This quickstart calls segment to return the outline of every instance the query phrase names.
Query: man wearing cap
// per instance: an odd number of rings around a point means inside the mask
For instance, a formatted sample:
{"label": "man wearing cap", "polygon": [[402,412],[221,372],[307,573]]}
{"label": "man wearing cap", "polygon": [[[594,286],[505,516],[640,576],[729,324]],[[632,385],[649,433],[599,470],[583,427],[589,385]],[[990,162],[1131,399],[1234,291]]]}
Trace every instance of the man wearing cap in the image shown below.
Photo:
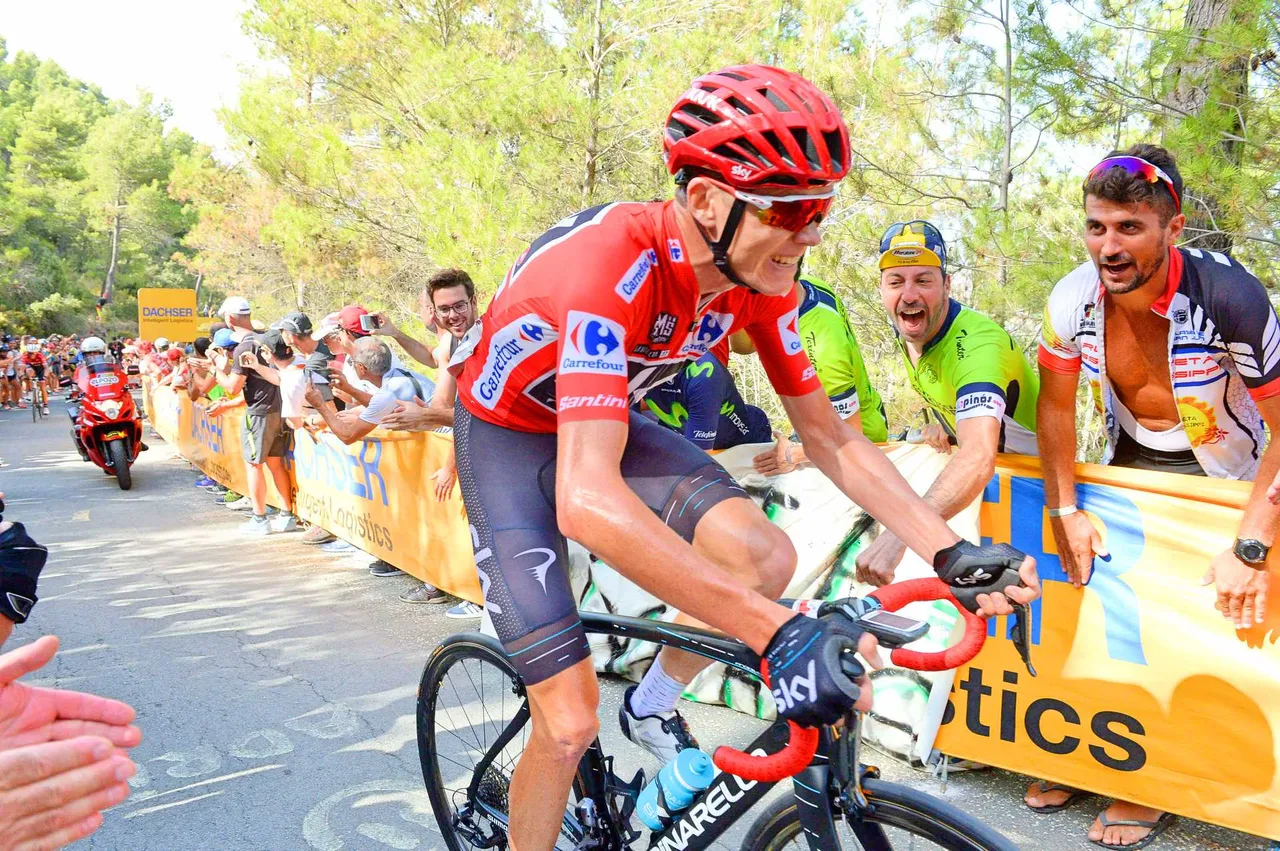
{"label": "man wearing cap", "polygon": [[[371,332],[364,327],[367,323],[361,320],[371,315],[363,306],[352,304],[344,307],[339,311],[326,317],[321,326],[313,335],[313,339],[323,342],[336,354],[345,356],[340,372],[330,372],[330,380],[333,388],[340,397],[346,397],[354,405],[365,405],[377,388],[373,385],[361,380],[355,371],[351,359],[356,341],[369,336]],[[393,351],[391,357],[391,370],[408,371]]]}
{"label": "man wearing cap", "polygon": [[366,337],[356,341],[348,361],[359,380],[374,387],[376,391],[369,396],[362,411],[357,414],[333,411],[330,406],[324,405],[318,389],[313,385],[306,387],[305,397],[318,411],[334,434],[347,445],[361,440],[375,428],[385,416],[393,411],[399,402],[412,403],[430,398],[435,389],[434,383],[424,376],[417,375],[402,368],[392,368],[392,355],[389,345],[379,340]]}
{"label": "man wearing cap", "polygon": [[[911,384],[929,408],[937,437],[929,442],[948,455],[953,440],[959,447],[923,497],[947,519],[974,502],[993,475],[997,452],[1036,454],[1036,401],[1040,385],[1035,371],[1007,331],[993,320],[950,299],[951,276],[946,271],[946,245],[939,231],[926,221],[893,224],[882,236],[880,247],[880,296],[894,329]],[[890,583],[906,549],[902,542],[886,529],[857,559],[857,579],[877,585]]]}
{"label": "man wearing cap", "polygon": [[284,340],[291,348],[305,359],[303,369],[307,380],[316,386],[323,401],[331,404],[334,399],[328,376],[329,365],[333,358],[333,354],[323,340],[313,339],[314,328],[312,322],[306,314],[299,312],[291,312],[278,321],[272,324],[270,328],[281,332]]}
{"label": "man wearing cap", "polygon": [[[242,453],[247,466],[247,481],[253,516],[239,529],[243,534],[261,536],[276,532],[289,532],[297,530],[297,522],[292,512],[290,479],[283,463],[290,435],[283,428],[279,386],[263,377],[254,366],[270,367],[263,355],[264,350],[273,354],[281,347],[288,348],[278,332],[268,332],[263,341],[250,332],[236,345],[226,369],[217,376],[218,382],[231,397],[242,393],[246,411],[242,434]],[[269,523],[266,517],[266,472],[271,475],[284,504],[280,515]],[[231,319],[246,319],[248,315],[228,312],[228,321],[233,339],[238,326]]]}
{"label": "man wearing cap", "polygon": [[246,337],[254,333],[251,315],[251,307],[247,299],[239,296],[231,296],[226,298],[220,307],[218,312],[231,330],[233,339],[238,343],[243,341]]}

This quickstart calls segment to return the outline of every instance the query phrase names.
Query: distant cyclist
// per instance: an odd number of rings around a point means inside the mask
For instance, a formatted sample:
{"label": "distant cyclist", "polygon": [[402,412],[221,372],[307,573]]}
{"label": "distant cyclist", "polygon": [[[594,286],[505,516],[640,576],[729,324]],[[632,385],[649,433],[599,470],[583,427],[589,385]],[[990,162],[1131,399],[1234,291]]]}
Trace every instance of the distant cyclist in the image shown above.
{"label": "distant cyclist", "polygon": [[[789,540],[716,462],[690,443],[630,409],[630,405],[738,329],[746,330],[813,462],[854,500],[875,507],[898,535],[933,564],[970,607],[992,616],[1039,595],[1033,562],[1012,550],[977,547],[962,541],[912,490],[883,453],[837,415],[805,355],[799,334],[796,269],[806,250],[820,242],[819,227],[851,162],[845,122],[829,97],[798,75],[769,66],[735,66],[698,78],[679,99],[665,124],[665,164],[676,180],[676,198],[665,202],[604,204],[567,217],[534,241],[509,270],[487,310],[449,362],[460,375],[455,430],[458,470],[488,614],[526,687],[533,729],[508,788],[512,847],[532,851],[553,846],[580,757],[598,733],[598,684],[566,569],[566,535],[681,612],[681,623],[703,622],[739,638],[768,660],[780,716],[812,726],[837,720],[851,705],[870,708],[870,681],[845,675],[837,659],[847,650],[874,654],[874,640],[857,630],[801,616],[774,602],[793,576],[797,556]],[[663,758],[695,743],[675,708],[679,695],[708,660],[666,647],[625,699],[620,720],[629,738]]]}
{"label": "distant cyclist", "polygon": [[38,402],[41,406],[43,415],[48,415],[48,394],[45,382],[45,375],[47,364],[47,359],[38,340],[33,336],[26,336],[23,342],[23,350],[20,361],[29,387],[34,386],[37,390]]}

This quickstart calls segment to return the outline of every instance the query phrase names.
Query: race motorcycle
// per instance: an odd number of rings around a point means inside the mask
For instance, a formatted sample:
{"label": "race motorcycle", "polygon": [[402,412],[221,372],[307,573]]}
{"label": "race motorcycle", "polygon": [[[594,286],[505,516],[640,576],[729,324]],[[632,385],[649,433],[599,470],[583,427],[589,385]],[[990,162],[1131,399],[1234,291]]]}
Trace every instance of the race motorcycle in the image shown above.
{"label": "race motorcycle", "polygon": [[68,412],[73,424],[72,435],[82,460],[94,463],[108,475],[114,475],[121,489],[128,490],[131,486],[131,465],[145,446],[142,440],[142,422],[128,387],[126,374],[111,361],[102,361],[82,364],[76,371],[75,380],[80,393],[77,404],[68,406]]}

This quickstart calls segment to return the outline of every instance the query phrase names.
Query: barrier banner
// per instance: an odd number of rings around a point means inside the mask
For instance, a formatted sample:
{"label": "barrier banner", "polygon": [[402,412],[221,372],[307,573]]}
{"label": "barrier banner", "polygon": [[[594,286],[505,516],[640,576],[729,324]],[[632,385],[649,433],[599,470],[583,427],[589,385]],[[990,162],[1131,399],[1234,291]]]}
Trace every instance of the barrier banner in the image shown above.
{"label": "barrier banner", "polygon": [[1033,607],[1032,657],[1038,676],[1031,678],[1009,639],[1004,618],[990,627],[993,637],[973,664],[957,671],[936,747],[945,752],[1274,839],[1280,838],[1280,695],[1280,572],[1271,558],[1272,600],[1264,623],[1238,633],[1214,608],[1216,591],[1201,582],[1213,557],[1231,546],[1252,484],[1079,464],[1077,502],[1102,531],[1109,558],[1096,558],[1091,582],[1081,590],[1071,587],[1059,562],[1044,504],[1044,490],[1037,459],[1001,455],[995,477],[984,493],[980,526],[985,542],[1006,542],[1036,558],[1045,593]]}
{"label": "barrier banner", "polygon": [[153,341],[161,337],[176,341],[191,342],[197,335],[196,294],[193,289],[159,288],[140,288],[137,292],[139,330],[138,338]]}
{"label": "barrier banner", "polygon": [[[293,446],[285,460],[291,476],[297,515],[341,537],[375,558],[382,558],[416,577],[478,604],[482,599],[465,511],[457,488],[444,502],[436,501],[431,477],[452,451],[452,437],[443,434],[389,432],[379,429],[360,442],[347,446],[327,432],[317,441],[304,431],[296,432]],[[218,482],[242,495],[248,490],[242,451],[243,406],[213,418],[181,392],[147,383],[143,401],[153,428],[185,457]],[[268,475],[268,503],[280,507],[285,505]]]}

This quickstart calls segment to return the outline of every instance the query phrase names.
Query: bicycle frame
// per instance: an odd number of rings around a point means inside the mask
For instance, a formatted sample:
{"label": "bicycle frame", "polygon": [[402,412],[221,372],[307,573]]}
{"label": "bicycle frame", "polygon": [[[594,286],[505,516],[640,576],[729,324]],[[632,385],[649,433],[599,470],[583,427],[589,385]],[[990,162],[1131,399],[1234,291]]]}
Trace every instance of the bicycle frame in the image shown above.
{"label": "bicycle frame", "polygon": [[[850,712],[843,735],[830,728],[823,728],[817,753],[808,767],[792,778],[797,799],[801,802],[801,820],[812,851],[840,851],[835,838],[835,800],[841,800],[841,809],[855,813],[868,806],[858,783],[847,782],[854,777],[860,781],[865,769],[859,764],[860,715]],[[708,848],[762,798],[775,784],[747,780],[719,771],[710,785],[661,832],[652,836],[650,848],[662,851],[700,851]],[[584,612],[580,613],[586,632],[634,638],[684,650],[758,676],[760,657],[736,640],[700,629],[645,619]],[[611,771],[612,758],[605,755],[597,740],[581,759],[578,775],[585,792],[586,813],[580,803],[578,817],[593,823],[574,825],[577,835],[596,833],[604,844],[585,846],[618,851],[627,848],[638,834],[628,835],[630,808],[617,809],[615,793],[638,794],[640,783],[619,781]],[[746,750],[756,755],[780,751],[790,738],[786,722],[777,721],[756,738]],[[867,851],[888,851],[889,845],[880,827],[852,818],[849,823]],[[525,722],[520,712],[512,724]],[[500,751],[505,735],[491,752]]]}

